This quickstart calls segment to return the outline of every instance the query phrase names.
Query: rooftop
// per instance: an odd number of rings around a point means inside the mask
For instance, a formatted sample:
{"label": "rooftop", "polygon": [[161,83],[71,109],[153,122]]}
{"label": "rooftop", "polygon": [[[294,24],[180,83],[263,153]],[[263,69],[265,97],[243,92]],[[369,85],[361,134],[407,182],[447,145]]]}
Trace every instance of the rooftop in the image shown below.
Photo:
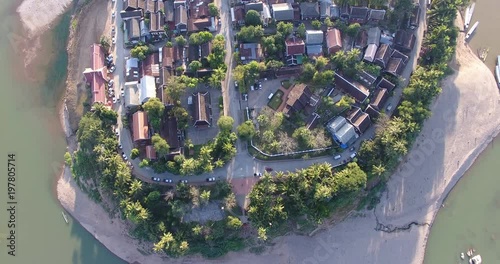
{"label": "rooftop", "polygon": [[132,118],[133,132],[133,140],[135,141],[148,139],[149,137],[149,133],[147,114],[143,111],[138,111],[133,114]]}

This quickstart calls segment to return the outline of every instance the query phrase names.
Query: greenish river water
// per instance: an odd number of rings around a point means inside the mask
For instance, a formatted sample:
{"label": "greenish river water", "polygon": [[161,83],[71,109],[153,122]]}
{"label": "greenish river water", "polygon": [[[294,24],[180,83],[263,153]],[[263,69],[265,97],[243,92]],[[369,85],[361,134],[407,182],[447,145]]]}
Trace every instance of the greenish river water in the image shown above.
{"label": "greenish river water", "polygon": [[[17,41],[24,39],[19,20],[15,10],[16,6],[20,1],[4,0],[0,6],[0,100],[1,109],[0,114],[1,131],[0,144],[1,170],[0,179],[0,264],[59,264],[80,263],[84,264],[103,263],[109,264],[124,263],[90,235],[82,226],[71,219],[69,224],[65,223],[61,213],[62,209],[55,195],[55,184],[61,168],[65,146],[64,134],[58,119],[57,108],[63,92],[67,66],[66,43],[68,37],[69,15],[65,15],[57,26],[53,26],[51,31],[45,35],[36,65],[28,70],[24,68],[22,56],[22,42]],[[15,154],[16,175],[14,199],[17,203],[15,207],[15,230],[7,227],[10,216],[7,193],[7,158],[10,153]],[[7,247],[11,230],[15,231],[15,257],[7,253],[12,250]]]}

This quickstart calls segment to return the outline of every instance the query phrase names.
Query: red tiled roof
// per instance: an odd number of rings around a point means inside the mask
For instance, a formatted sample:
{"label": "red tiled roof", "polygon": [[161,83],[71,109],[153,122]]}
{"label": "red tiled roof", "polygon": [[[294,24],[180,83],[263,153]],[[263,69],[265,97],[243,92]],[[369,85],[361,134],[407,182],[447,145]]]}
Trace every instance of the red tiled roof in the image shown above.
{"label": "red tiled roof", "polygon": [[92,58],[92,68],[84,70],[84,75],[88,84],[89,84],[92,92],[92,103],[101,103],[105,104],[106,102],[105,83],[106,85],[106,74],[104,64],[104,52],[98,44],[94,44],[89,48],[91,48]]}
{"label": "red tiled roof", "polygon": [[331,54],[335,53],[340,50],[342,49],[342,40],[340,30],[336,29],[337,28],[333,28],[328,30],[326,36],[326,40],[328,51]]}
{"label": "red tiled roof", "polygon": [[132,122],[133,120],[133,137],[134,141],[148,139],[148,133],[147,116],[145,112],[141,111],[138,111],[133,114]]}
{"label": "red tiled roof", "polygon": [[286,47],[286,52],[288,56],[293,55],[304,54],[305,52],[305,44],[303,40],[299,38],[293,37],[291,38],[290,38],[285,41]]}

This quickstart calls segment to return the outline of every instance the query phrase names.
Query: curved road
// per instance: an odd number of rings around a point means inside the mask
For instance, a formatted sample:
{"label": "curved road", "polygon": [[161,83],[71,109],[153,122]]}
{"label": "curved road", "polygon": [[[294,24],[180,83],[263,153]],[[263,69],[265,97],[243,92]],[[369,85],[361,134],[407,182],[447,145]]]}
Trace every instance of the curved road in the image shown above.
{"label": "curved road", "polygon": [[[276,161],[265,161],[257,160],[248,153],[246,143],[238,139],[236,145],[237,153],[234,159],[227,165],[212,172],[201,175],[187,176],[181,176],[166,172],[159,174],[154,173],[151,168],[140,168],[138,159],[130,161],[134,166],[133,173],[142,180],[152,182],[151,177],[158,177],[162,179],[172,179],[175,183],[181,179],[187,179],[191,183],[204,183],[207,177],[215,177],[219,179],[226,179],[252,177],[254,173],[263,173],[266,167],[272,167],[274,171],[292,171],[310,166],[315,163],[327,162],[335,166],[339,164],[350,155],[349,151],[343,151],[341,160],[333,160],[332,156],[326,156],[317,158]],[[233,61],[233,34],[229,0],[215,0],[216,4],[220,9],[222,23],[219,33],[225,36],[227,51],[225,61],[228,68],[225,80],[222,85],[222,90],[224,102],[224,115],[228,115],[234,118],[235,122],[234,128],[241,123],[245,108],[242,104],[239,92],[235,89],[232,75]],[[124,48],[123,31],[121,30],[122,20],[117,11],[117,15],[114,22],[116,27],[116,45],[113,50],[117,72],[114,77],[115,87],[115,94],[119,94],[125,80],[124,76],[125,62],[124,57],[129,55],[129,51]],[[404,82],[402,88],[407,85],[410,76],[417,63],[416,57],[420,50],[425,23],[426,12],[421,12],[420,24],[416,32],[417,40],[408,64],[403,74]],[[123,147],[123,151],[128,155],[133,147],[130,131],[124,128],[119,117],[118,122],[118,128],[120,132],[120,141]],[[358,139],[354,145],[358,150],[361,141],[373,136],[375,129],[373,125],[369,130]],[[396,105],[402,94],[402,89],[398,87],[389,102]],[[114,107],[120,117],[125,114],[123,106],[118,102]],[[116,1],[116,10],[122,10],[123,1]],[[421,6],[425,8],[425,0],[420,0]]]}

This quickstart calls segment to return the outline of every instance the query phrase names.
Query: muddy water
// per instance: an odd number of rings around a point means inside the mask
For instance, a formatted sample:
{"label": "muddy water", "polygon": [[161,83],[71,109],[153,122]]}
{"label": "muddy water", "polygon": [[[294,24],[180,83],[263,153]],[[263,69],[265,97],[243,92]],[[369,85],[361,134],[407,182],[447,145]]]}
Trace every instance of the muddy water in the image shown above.
{"label": "muddy water", "polygon": [[[20,1],[4,0],[0,6],[0,62],[0,129],[0,165],[0,263],[13,264],[38,263],[42,264],[97,263],[124,263],[93,238],[88,232],[70,218],[69,225],[65,223],[61,213],[62,209],[55,195],[54,187],[61,167],[65,150],[65,139],[58,119],[57,108],[64,90],[63,84],[66,77],[67,58],[66,51],[66,43],[68,35],[69,15],[65,15],[40,42],[41,48],[37,52],[38,56],[31,67],[25,68],[23,58],[26,38],[20,27],[19,19],[15,13],[16,4]],[[7,197],[7,161],[9,153],[14,155],[15,173],[15,188],[10,190],[11,196]],[[29,41],[27,46],[33,46],[37,42]],[[9,221],[16,226],[8,228]],[[7,204],[8,199],[17,203]]]}

